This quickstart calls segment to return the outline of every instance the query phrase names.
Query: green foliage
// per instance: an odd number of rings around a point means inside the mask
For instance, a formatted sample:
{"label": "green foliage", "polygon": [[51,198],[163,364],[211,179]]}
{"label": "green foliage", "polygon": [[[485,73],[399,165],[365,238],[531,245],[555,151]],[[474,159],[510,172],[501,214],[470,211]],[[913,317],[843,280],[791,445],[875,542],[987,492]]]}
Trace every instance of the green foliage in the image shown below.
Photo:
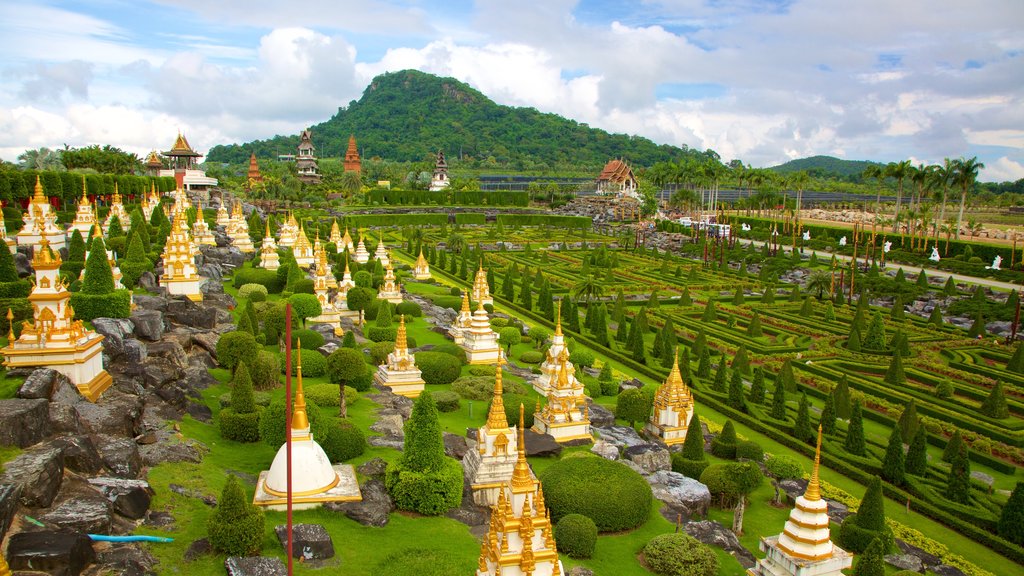
{"label": "green foliage", "polygon": [[851,399],[847,377],[845,372],[841,377],[832,394],[835,404],[836,416],[841,419],[848,420],[851,415]]}
{"label": "green foliage", "polygon": [[850,419],[844,444],[846,451],[853,455],[860,456],[864,456],[866,451],[863,424],[862,406],[859,400],[855,400],[852,407]]}
{"label": "green foliage", "polygon": [[130,316],[130,295],[128,290],[114,290],[113,292],[102,294],[88,294],[80,292],[72,293],[70,303],[75,312],[75,319],[87,321],[102,317],[113,318],[126,318]]}
{"label": "green foliage", "polygon": [[919,426],[911,442],[906,456],[905,465],[905,469],[907,473],[917,476],[922,476],[926,473],[928,464],[927,457],[927,429],[923,426]]}
{"label": "green foliage", "polygon": [[826,397],[825,404],[819,418],[819,425],[824,435],[833,435],[836,431],[835,390]]}
{"label": "green foliage", "polygon": [[539,364],[543,361],[545,356],[543,352],[536,350],[527,350],[520,354],[519,359],[522,362],[526,364]]}
{"label": "green foliage", "polygon": [[736,455],[737,439],[735,428],[731,420],[727,420],[719,434],[715,436],[711,443],[711,453],[716,456],[727,459],[735,459]]}
{"label": "green foliage", "polygon": [[711,548],[685,533],[675,533],[656,536],[645,545],[643,549],[644,560],[649,568],[656,574],[663,576],[714,576],[718,574],[719,566],[718,558]]}
{"label": "green foliage", "polygon": [[764,460],[764,451],[759,443],[752,441],[738,441],[736,451],[736,456],[738,460],[746,460],[759,463]]}
{"label": "green foliage", "polygon": [[323,312],[319,301],[314,294],[301,293],[297,294],[292,294],[287,300],[292,306],[293,315],[300,319],[304,325],[307,318],[318,316]]}
{"label": "green foliage", "polygon": [[[341,402],[338,386],[324,383],[309,385],[304,387],[305,395],[306,399],[314,401],[318,407],[329,407],[338,408]],[[345,400],[347,407],[359,401],[359,392],[354,388],[345,385]]]}
{"label": "green foliage", "polygon": [[324,337],[319,333],[313,330],[308,329],[292,330],[292,345],[297,348],[301,343],[301,348],[305,350],[315,350],[324,345]]}
{"label": "green foliage", "polygon": [[[285,443],[286,420],[284,399],[282,398],[273,402],[261,412],[259,423],[260,441],[276,449]],[[322,417],[320,407],[310,398],[306,398],[306,409],[307,417],[310,423],[312,436],[317,439],[324,438],[327,434],[330,423],[329,418]]]}
{"label": "green foliage", "polygon": [[759,366],[755,369],[751,387],[749,391],[748,400],[755,405],[760,405],[764,403],[766,396],[766,391],[763,368]]}
{"label": "green foliage", "polygon": [[499,344],[505,347],[507,352],[510,352],[512,346],[521,342],[522,335],[521,331],[518,327],[508,326],[499,330],[499,335],[498,340]]}
{"label": "green foliage", "polygon": [[850,332],[846,344],[847,349],[853,352],[859,352],[862,350],[862,346],[860,332],[856,325],[851,325]]}
{"label": "green foliage", "polygon": [[863,342],[863,347],[869,350],[881,351],[886,349],[886,336],[884,324],[880,311],[875,311],[872,316],[867,332]]}
{"label": "green foliage", "polygon": [[997,380],[990,392],[982,404],[980,408],[981,413],[991,418],[998,419],[1004,419],[1009,417],[1009,412],[1007,403],[1003,389],[1003,385],[1001,381]]}
{"label": "green foliage", "polygon": [[986,335],[985,320],[981,312],[979,310],[974,317],[974,320],[967,333],[968,338],[982,338]]}
{"label": "green foliage", "polygon": [[962,504],[967,504],[971,502],[970,493],[970,464],[968,458],[966,446],[961,445],[960,449],[954,454],[950,463],[950,469],[947,479],[947,488],[945,493],[946,497],[955,502]]}
{"label": "green foliage", "polygon": [[[589,517],[601,532],[614,532],[634,528],[646,522],[648,517],[653,498],[651,488],[642,476],[624,464],[595,456],[586,455],[580,457],[564,458],[554,463],[541,473],[539,478],[543,484],[545,499],[553,520],[557,522],[566,515],[576,513]],[[580,498],[581,494],[602,494],[602,498]]]}
{"label": "green foliage", "polygon": [[405,423],[405,446],[401,460],[404,471],[428,472],[440,469],[445,459],[442,435],[436,405],[430,392],[425,390],[415,401],[410,419]]}
{"label": "green foliage", "polygon": [[636,388],[632,388],[624,391],[618,395],[615,412],[617,418],[630,422],[630,426],[634,426],[637,421],[646,421],[650,415],[652,408],[652,398],[641,389]]}
{"label": "green foliage", "polygon": [[945,462],[952,462],[953,458],[961,449],[965,447],[962,437],[962,433],[959,429],[955,429],[948,442],[944,450],[941,460]]}
{"label": "green foliage", "polygon": [[231,406],[220,411],[218,417],[221,434],[226,438],[240,442],[255,442],[259,440],[259,420],[260,414],[254,401],[252,380],[244,363],[240,363],[235,373],[231,394]]}
{"label": "green foliage", "polygon": [[384,328],[391,327],[393,321],[392,306],[387,300],[380,300],[380,302],[375,320],[376,326]]}
{"label": "green foliage", "polygon": [[997,527],[999,535],[1009,541],[1019,545],[1024,545],[1024,483],[1017,482],[1005,506],[1003,506],[999,521]]}
{"label": "green foliage", "polygon": [[327,357],[326,364],[326,369],[329,380],[335,384],[340,384],[349,385],[355,380],[365,375],[367,368],[363,354],[357,350],[343,347],[334,351]]}
{"label": "green foliage", "polygon": [[262,284],[251,283],[242,285],[238,290],[238,300],[247,300],[254,303],[266,301],[268,294],[268,289]]}
{"label": "green foliage", "polygon": [[577,369],[588,368],[592,366],[597,358],[595,356],[590,350],[579,347],[570,354],[569,360]]}
{"label": "green foliage", "polygon": [[360,428],[345,420],[337,425],[328,426],[326,435],[318,441],[331,463],[337,463],[347,461],[362,455],[365,451],[367,446],[365,436]]}
{"label": "green foliage", "polygon": [[434,393],[434,398],[438,411],[443,412],[452,412],[457,411],[460,407],[460,396],[455,392],[447,390],[442,390]]}
{"label": "green foliage", "polygon": [[689,460],[700,461],[706,460],[706,456],[704,450],[704,442],[703,429],[698,415],[695,412],[687,427],[687,433],[681,452],[682,457]]}
{"label": "green foliage", "polygon": [[864,553],[857,557],[851,576],[885,576],[886,572],[884,557],[885,552],[883,541],[879,538],[875,538],[867,548]]}
{"label": "green foliage", "polygon": [[[280,293],[284,286],[284,280],[287,276],[288,266],[284,265],[276,271],[268,270],[260,268],[251,268],[245,267],[235,270],[232,276],[232,285],[236,288],[240,288],[246,285],[255,284],[262,286],[271,294],[275,294]],[[281,277],[278,273],[284,271],[285,276]]]}
{"label": "green foliage", "polygon": [[297,376],[300,359],[303,376],[314,378],[324,376],[327,371],[327,365],[326,358],[319,352],[315,350],[293,349],[292,354],[292,375]]}
{"label": "green foliage", "polygon": [[803,442],[810,442],[814,440],[815,434],[811,427],[809,410],[810,404],[805,392],[801,397],[798,406],[797,414],[793,430],[793,434],[796,439]]}
{"label": "green foliage", "polygon": [[207,523],[209,541],[212,548],[217,551],[229,555],[244,556],[259,552],[263,541],[264,519],[262,511],[248,501],[243,488],[237,477],[233,475],[228,475],[228,480],[221,494],[218,505]]}
{"label": "green foliage", "polygon": [[898,424],[902,438],[911,438],[915,435],[920,422],[917,414],[916,401],[912,398],[902,412],[898,420]]}
{"label": "green foliage", "polygon": [[769,454],[765,462],[766,473],[773,478],[778,479],[790,479],[801,478],[803,475],[803,469],[798,460],[791,456],[787,455],[777,455]]}
{"label": "green foliage", "polygon": [[597,542],[598,530],[596,524],[587,516],[573,513],[565,515],[559,520],[554,529],[555,540],[558,551],[572,558],[590,558],[593,554]]}
{"label": "green foliage", "polygon": [[432,385],[453,383],[459,376],[461,371],[461,364],[456,357],[439,351],[435,347],[434,351],[417,352],[415,356],[416,365],[420,368],[423,380],[428,384]]}
{"label": "green foliage", "polygon": [[415,401],[410,419],[404,424],[405,444],[402,458],[388,465],[385,480],[386,487],[394,499],[397,507],[429,515],[441,514],[461,503],[463,484],[462,466],[454,460],[445,457],[441,428],[435,403],[430,391],[424,391]]}
{"label": "green foliage", "polygon": [[742,380],[741,372],[737,370],[732,373],[729,385],[728,394],[729,392],[728,402],[729,406],[742,412],[746,412],[747,409],[744,397],[744,393],[745,389]]}
{"label": "green foliage", "polygon": [[714,498],[723,506],[731,506],[760,486],[764,478],[758,462],[747,461],[711,464],[703,471],[699,479],[701,483],[706,485]]}
{"label": "green foliage", "polygon": [[233,371],[240,362],[252,366],[256,361],[257,352],[259,347],[254,336],[248,332],[236,330],[223,334],[218,340],[216,348],[216,354],[219,364]]}
{"label": "green foliage", "polygon": [[902,358],[900,354],[894,354],[891,359],[890,363],[884,378],[884,381],[889,384],[897,387],[906,384],[906,378],[902,363]]}
{"label": "green foliage", "polygon": [[1007,371],[1018,374],[1024,374],[1024,343],[1018,343],[1013,353],[1006,366]]}
{"label": "green foliage", "polygon": [[282,371],[278,354],[259,349],[251,373],[254,388],[258,390],[267,390],[275,388],[280,385],[280,376]]}
{"label": "green foliage", "polygon": [[140,234],[134,234],[129,245],[126,257],[119,262],[119,268],[122,274],[122,283],[126,288],[134,287],[137,283],[140,276],[145,272],[152,271],[154,267],[152,262],[147,258],[141,238]]}
{"label": "green foliage", "polygon": [[723,354],[718,364],[712,386],[713,390],[720,393],[725,393],[728,389],[727,379],[728,380],[727,363]]}
{"label": "green foliage", "polygon": [[432,352],[446,354],[456,358],[460,366],[466,363],[466,358],[465,351],[459,346],[451,342],[447,342],[436,346],[432,350]]}
{"label": "green foliage", "polygon": [[883,543],[883,550],[887,550],[893,546],[894,538],[891,530],[886,523],[884,509],[884,499],[882,489],[881,478],[875,476],[869,483],[857,513],[847,517],[842,524],[837,538],[838,544],[844,549],[858,554],[865,552],[872,542],[877,539]]}
{"label": "green foliage", "polygon": [[714,300],[708,300],[706,305],[702,314],[701,321],[705,323],[709,323],[714,322],[717,318],[717,313],[715,304]]}
{"label": "green foliage", "polygon": [[905,481],[905,456],[903,450],[903,438],[899,426],[894,426],[891,433],[882,465],[882,477],[887,481],[897,486],[903,485]]}
{"label": "green foliage", "polygon": [[86,260],[85,271],[82,287],[82,293],[91,295],[102,294],[108,294],[114,291],[114,281],[111,266],[107,257],[105,245],[102,239],[98,237],[93,240],[89,254]]}
{"label": "green foliage", "polygon": [[786,420],[786,397],[785,386],[782,377],[777,377],[775,381],[775,385],[773,393],[772,404],[771,417],[777,420]]}

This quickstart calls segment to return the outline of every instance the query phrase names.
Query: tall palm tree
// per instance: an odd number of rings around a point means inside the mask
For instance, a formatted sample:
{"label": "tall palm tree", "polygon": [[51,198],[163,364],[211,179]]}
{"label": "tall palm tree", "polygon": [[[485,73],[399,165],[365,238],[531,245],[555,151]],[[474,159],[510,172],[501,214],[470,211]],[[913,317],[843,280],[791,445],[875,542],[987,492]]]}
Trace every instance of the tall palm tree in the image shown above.
{"label": "tall palm tree", "polygon": [[[911,164],[910,160],[906,160],[899,162],[893,162],[887,165],[886,170],[886,175],[897,179],[897,197],[894,212],[894,219],[898,219],[902,205],[903,183],[909,174]],[[894,223],[893,233],[897,231],[897,225]]]}
{"label": "tall palm tree", "polygon": [[599,298],[603,295],[604,289],[604,285],[595,279],[593,275],[587,275],[575,285],[572,289],[574,295],[577,300],[583,300],[589,303],[592,299]]}
{"label": "tall palm tree", "polygon": [[953,183],[961,187],[961,198],[959,211],[957,221],[956,238],[959,239],[968,190],[972,188],[978,175],[979,170],[985,167],[984,163],[978,162],[977,157],[973,157],[969,160],[962,157],[953,162],[954,166],[954,170]]}
{"label": "tall palm tree", "polygon": [[937,165],[931,176],[932,184],[941,191],[941,203],[939,212],[934,223],[934,233],[937,244],[939,231],[939,223],[945,221],[945,211],[949,184],[954,174],[954,168],[953,161],[948,158],[945,158],[942,165]]}
{"label": "tall palm tree", "polygon": [[800,214],[802,203],[802,196],[803,192],[810,180],[809,174],[806,171],[802,170],[790,174],[788,181],[788,185],[796,191],[796,218],[798,222],[800,219]]}
{"label": "tall palm tree", "polygon": [[886,172],[885,167],[880,164],[869,164],[864,170],[862,174],[864,178],[876,178],[878,181],[878,185],[876,197],[875,212],[878,213],[880,204],[880,198],[883,182],[886,177]]}
{"label": "tall palm tree", "polygon": [[809,291],[817,291],[817,299],[821,301],[824,291],[830,289],[833,280],[831,272],[824,270],[816,270],[811,273],[806,288]]}

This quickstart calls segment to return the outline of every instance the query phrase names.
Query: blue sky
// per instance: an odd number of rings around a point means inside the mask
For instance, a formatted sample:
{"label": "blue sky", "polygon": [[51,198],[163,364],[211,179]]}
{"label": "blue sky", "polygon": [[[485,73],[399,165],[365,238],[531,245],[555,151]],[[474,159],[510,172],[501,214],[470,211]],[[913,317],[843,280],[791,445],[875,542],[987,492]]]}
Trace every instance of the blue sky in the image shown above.
{"label": "blue sky", "polygon": [[273,0],[95,0],[88,2],[29,0],[0,5],[0,157],[11,161],[26,148],[109,143],[141,154],[168,146],[180,128],[197,148],[293,132],[325,119],[359,95],[375,74],[409,67],[462,79],[502,104],[534,107],[612,131],[643,135],[661,143],[718,150],[724,160],[739,159],[756,167],[817,154],[884,161],[940,162],[944,157],[980,156],[986,181],[1024,178],[1024,3],[1017,0],[900,0],[642,0],[631,2],[588,0],[458,0],[450,2],[407,0],[306,0],[300,8]]}

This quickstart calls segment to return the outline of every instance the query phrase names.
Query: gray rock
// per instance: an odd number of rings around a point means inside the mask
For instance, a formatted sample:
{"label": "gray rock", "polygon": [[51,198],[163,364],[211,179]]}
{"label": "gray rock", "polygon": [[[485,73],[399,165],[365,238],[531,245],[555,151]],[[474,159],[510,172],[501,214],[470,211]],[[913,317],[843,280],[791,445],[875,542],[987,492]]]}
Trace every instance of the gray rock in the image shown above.
{"label": "gray rock", "polygon": [[568,572],[568,576],[595,576],[595,573],[591,570],[584,567],[578,566],[573,568]]}
{"label": "gray rock", "polygon": [[615,420],[614,414],[606,408],[588,399],[588,405],[590,422],[593,427],[607,427],[614,426]]}
{"label": "gray rock", "polygon": [[18,508],[21,491],[21,486],[14,484],[0,484],[0,543],[5,536],[7,531],[10,527]]}
{"label": "gray rock", "polygon": [[13,255],[16,271],[20,277],[28,276],[28,275],[33,274],[33,270],[31,266],[31,259],[27,254],[19,250],[15,253]]}
{"label": "gray rock", "polygon": [[225,568],[228,576],[287,576],[287,570],[285,565],[281,559],[276,557],[270,557],[256,556],[254,557],[228,557],[225,561]]}
{"label": "gray rock", "polygon": [[86,486],[82,487],[77,486],[71,490],[64,490],[61,495],[61,501],[44,514],[40,516],[40,520],[49,525],[53,525],[65,530],[87,533],[104,534],[110,533],[113,520],[112,504],[99,492]]}
{"label": "gray rock", "polygon": [[702,517],[706,515],[711,503],[711,495],[707,486],[694,479],[673,471],[660,471],[645,477],[651,486],[654,497],[662,501],[668,510],[668,514],[663,513],[669,521],[674,522],[677,514],[683,514],[686,518],[697,517]]}
{"label": "gray rock", "polygon": [[666,471],[671,470],[671,457],[669,451],[663,446],[656,444],[643,444],[627,447],[624,452],[624,458],[635,463],[640,467],[644,474],[652,474],[659,471]]}
{"label": "gray rock", "polygon": [[319,352],[325,356],[328,356],[341,347],[339,343],[333,341],[326,343],[317,349]]}
{"label": "gray rock", "polygon": [[384,485],[383,481],[377,478],[372,478],[363,484],[360,489],[362,497],[361,502],[344,502],[330,503],[324,506],[329,510],[342,513],[351,519],[365,526],[383,527],[388,524],[390,512],[394,510],[394,504]]}
{"label": "gray rock", "polygon": [[941,564],[939,565],[933,566],[929,569],[937,576],[966,576],[966,574],[961,570],[953,566],[945,564]]}
{"label": "gray rock", "polygon": [[91,437],[84,435],[64,436],[53,439],[50,444],[63,451],[64,466],[68,469],[84,475],[93,475],[103,469],[104,462]]}
{"label": "gray rock", "polygon": [[56,574],[70,576],[78,576],[86,567],[95,562],[96,556],[89,539],[85,534],[46,530],[33,532],[23,532],[10,536],[6,558],[11,570],[42,570],[49,574]]}
{"label": "gray rock", "polygon": [[168,301],[167,308],[165,312],[165,316],[170,322],[189,327],[198,328],[212,329],[216,326],[217,320],[217,316],[216,312],[194,302],[183,296],[175,296]]}
{"label": "gray rock", "polygon": [[446,455],[461,461],[465,455],[469,448],[466,438],[446,432],[443,432],[443,440]]}
{"label": "gray rock", "polygon": [[95,318],[92,323],[96,331],[105,337],[103,344],[104,350],[111,358],[116,358],[123,354],[124,349],[123,346],[124,342],[133,332],[134,326],[131,320],[122,318]]}
{"label": "gray rock", "polygon": [[404,439],[404,422],[400,414],[386,414],[384,415],[378,415],[378,419],[370,427],[371,431],[383,434],[388,437],[400,439]]}
{"label": "gray rock", "polygon": [[604,458],[611,460],[617,460],[619,457],[619,449],[614,445],[604,440],[598,440],[596,441],[591,449],[592,452]]}
{"label": "gray rock", "polygon": [[161,339],[165,331],[164,318],[162,311],[151,309],[147,309],[139,308],[131,314],[131,320],[134,325],[134,332],[137,337],[154,342]]}
{"label": "gray rock", "polygon": [[13,399],[0,400],[0,445],[15,446],[24,448],[36,444],[52,433],[48,401],[42,398],[30,399],[17,398]]}
{"label": "gray rock", "polygon": [[24,399],[49,399],[53,391],[56,381],[57,374],[59,374],[56,370],[45,368],[41,368],[35,370],[27,377],[18,391],[17,397]]}
{"label": "gray rock", "polygon": [[216,346],[219,339],[219,335],[211,332],[200,332],[192,335],[192,342],[205,350],[216,360]]}
{"label": "gray rock", "polygon": [[142,403],[140,397],[125,394],[115,390],[108,390],[103,396],[98,403],[82,402],[75,405],[75,409],[78,415],[79,421],[84,431],[93,434],[109,434],[132,437],[136,435],[138,419],[141,415]]}
{"label": "gray rock", "polygon": [[745,568],[752,568],[756,562],[755,557],[740,544],[736,535],[723,525],[717,522],[705,520],[698,522],[690,522],[684,525],[685,532],[704,544],[719,547],[732,555]]}
{"label": "gray rock", "polygon": [[486,532],[486,527],[490,520],[491,511],[490,508],[476,505],[472,497],[470,488],[463,496],[462,502],[460,506],[447,512],[444,516],[457,521],[471,528],[483,528]]}
{"label": "gray rock", "polygon": [[97,488],[111,503],[114,511],[120,515],[130,519],[136,520],[144,517],[149,508],[154,491],[147,481],[108,477],[90,478],[88,483]]}
{"label": "gray rock", "polygon": [[[172,383],[181,377],[182,371],[167,360],[163,358],[154,358],[148,357],[142,369],[142,377],[146,387],[160,389],[166,385]],[[162,394],[164,399],[180,405],[182,398],[173,399]]]}
{"label": "gray rock", "polygon": [[[165,311],[168,303],[167,298],[162,296],[134,294],[133,297],[133,303],[137,310],[150,310]],[[157,291],[153,291],[154,295]]]}
{"label": "gray rock", "polygon": [[376,457],[357,467],[357,472],[362,475],[370,477],[375,477],[384,476],[387,466],[387,462],[381,458]]}
{"label": "gray rock", "polygon": [[91,436],[108,470],[115,476],[121,478],[138,478],[142,468],[142,460],[138,446],[132,438],[99,434]]}
{"label": "gray rock", "polygon": [[563,448],[551,435],[545,434],[539,434],[530,429],[523,430],[523,436],[525,443],[525,447],[527,456],[559,456]]}
{"label": "gray rock", "polygon": [[397,438],[389,436],[369,436],[367,439],[367,444],[371,446],[385,448],[389,448],[401,451],[404,449],[404,438]]}
{"label": "gray rock", "polygon": [[138,282],[139,287],[150,293],[156,294],[161,292],[161,288],[159,285],[156,275],[151,271],[145,271],[140,276]]}
{"label": "gray rock", "polygon": [[114,576],[156,576],[155,566],[159,563],[148,551],[137,546],[128,544],[129,545],[114,545],[99,552],[97,556],[97,563],[100,567],[100,574]]}
{"label": "gray rock", "polygon": [[27,507],[40,508],[49,507],[54,500],[62,484],[64,469],[62,449],[50,446],[40,446],[28,449],[4,465],[5,470],[0,483],[13,484],[21,487],[20,502]]}
{"label": "gray rock", "polygon": [[921,562],[923,567],[928,568],[941,564],[941,560],[940,558],[902,540],[896,538],[896,544],[902,553],[912,555],[918,558]]}
{"label": "gray rock", "polygon": [[885,562],[901,570],[909,570],[915,572],[921,572],[923,568],[923,564],[919,558],[913,555],[907,554],[893,554],[884,556]]}
{"label": "gray rock", "polygon": [[78,434],[82,430],[77,411],[75,410],[73,406],[55,402],[50,402],[48,408],[49,417],[52,425],[52,432],[57,433]]}
{"label": "gray rock", "polygon": [[178,342],[172,339],[168,339],[150,343],[147,346],[147,354],[149,358],[161,358],[166,360],[176,368],[182,370],[188,366],[188,358],[183,346]]}
{"label": "gray rock", "polygon": [[[305,561],[322,560],[334,557],[335,553],[332,540],[324,527],[319,524],[292,524],[292,557]],[[275,532],[282,546],[286,551],[288,533],[287,526],[278,524],[275,528]]]}
{"label": "gray rock", "polygon": [[625,426],[612,426],[608,427],[594,428],[601,439],[621,449],[631,446],[641,445],[647,443],[633,428]]}
{"label": "gray rock", "polygon": [[208,263],[199,267],[197,271],[199,275],[212,281],[207,284],[219,284],[223,278],[223,272],[220,265]]}

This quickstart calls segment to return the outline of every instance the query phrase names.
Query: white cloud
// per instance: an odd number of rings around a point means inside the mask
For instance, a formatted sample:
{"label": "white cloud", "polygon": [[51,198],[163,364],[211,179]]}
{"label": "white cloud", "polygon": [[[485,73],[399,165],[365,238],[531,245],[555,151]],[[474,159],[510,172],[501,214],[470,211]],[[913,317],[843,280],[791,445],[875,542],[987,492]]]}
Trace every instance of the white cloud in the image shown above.
{"label": "white cloud", "polygon": [[1015,181],[1024,178],[1024,166],[1020,163],[1003,156],[992,162],[987,162],[985,168],[980,171],[979,179],[985,181],[1003,182],[1008,181]]}

